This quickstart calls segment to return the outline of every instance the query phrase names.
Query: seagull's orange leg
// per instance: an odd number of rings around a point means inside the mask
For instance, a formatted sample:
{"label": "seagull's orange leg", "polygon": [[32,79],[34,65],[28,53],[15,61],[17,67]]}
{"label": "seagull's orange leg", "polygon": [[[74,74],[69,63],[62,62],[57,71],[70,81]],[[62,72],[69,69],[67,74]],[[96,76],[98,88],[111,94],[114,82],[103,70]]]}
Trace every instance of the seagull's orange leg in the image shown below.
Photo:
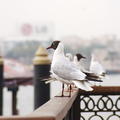
{"label": "seagull's orange leg", "polygon": [[70,83],[70,85],[69,96],[67,97],[71,97],[72,87]]}

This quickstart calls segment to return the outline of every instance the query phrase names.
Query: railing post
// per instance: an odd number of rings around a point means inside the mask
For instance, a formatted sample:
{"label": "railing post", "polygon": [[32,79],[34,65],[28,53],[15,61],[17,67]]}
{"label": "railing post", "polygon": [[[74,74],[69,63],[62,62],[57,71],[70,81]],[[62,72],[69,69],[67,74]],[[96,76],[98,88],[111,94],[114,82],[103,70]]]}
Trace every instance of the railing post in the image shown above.
{"label": "railing post", "polygon": [[12,93],[12,115],[18,115],[17,102],[17,98],[18,86],[16,86],[10,87],[12,86],[8,87],[8,91],[11,91]]}
{"label": "railing post", "polygon": [[34,69],[34,106],[35,110],[37,108],[46,102],[50,99],[50,86],[49,84],[45,84],[44,80],[43,82],[42,79],[44,77],[49,76],[50,72],[49,74],[50,68],[50,61],[48,57],[48,54],[45,48],[41,47],[40,46],[35,55],[34,61],[33,59]]}
{"label": "railing post", "polygon": [[80,120],[80,96],[78,92],[78,97],[77,95],[76,99],[73,104],[73,116],[72,114],[73,118],[72,120]]}
{"label": "railing post", "polygon": [[3,78],[3,59],[0,55],[0,115],[4,114],[3,113],[3,83],[4,85],[3,81],[4,83]]}

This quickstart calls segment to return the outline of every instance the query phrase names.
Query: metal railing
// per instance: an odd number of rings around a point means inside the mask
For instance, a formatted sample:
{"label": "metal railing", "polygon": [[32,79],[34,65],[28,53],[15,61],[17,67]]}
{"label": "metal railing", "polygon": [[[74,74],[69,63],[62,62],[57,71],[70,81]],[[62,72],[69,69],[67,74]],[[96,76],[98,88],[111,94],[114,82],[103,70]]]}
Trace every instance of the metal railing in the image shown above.
{"label": "metal railing", "polygon": [[[119,120],[120,118],[120,85],[119,87],[115,86],[106,86],[104,87],[100,86],[98,87],[94,87],[94,90],[90,92],[87,92],[80,90],[77,89],[73,92],[71,97],[55,97],[50,100],[46,103],[40,107],[32,113],[26,116],[22,116],[6,117],[1,117],[0,120]],[[66,95],[69,93],[65,92]]]}
{"label": "metal railing", "polygon": [[88,92],[80,91],[79,102],[80,100],[80,120],[120,120],[120,87],[116,87],[118,86],[114,87],[94,87],[94,91],[90,92]]}
{"label": "metal railing", "polygon": [[[80,108],[78,104],[80,103],[79,100],[78,94],[79,90],[77,88],[72,94],[72,96],[70,97],[55,97],[50,100],[46,103],[40,107],[32,113],[26,116],[18,116],[4,117],[0,117],[0,120],[64,120],[62,119],[66,120],[71,119],[71,120],[75,120],[80,117],[79,110]],[[66,96],[67,96],[67,94],[69,93],[65,92]]]}
{"label": "metal railing", "polygon": [[[31,76],[27,77],[20,77],[8,78],[4,78],[4,87],[7,87],[8,91],[10,91],[12,94],[12,115],[18,115],[19,114],[19,110],[17,108],[17,102],[18,98],[17,100],[17,94],[19,90],[19,86],[22,85],[32,85],[33,83],[33,77]],[[3,108],[2,109],[3,111]]]}

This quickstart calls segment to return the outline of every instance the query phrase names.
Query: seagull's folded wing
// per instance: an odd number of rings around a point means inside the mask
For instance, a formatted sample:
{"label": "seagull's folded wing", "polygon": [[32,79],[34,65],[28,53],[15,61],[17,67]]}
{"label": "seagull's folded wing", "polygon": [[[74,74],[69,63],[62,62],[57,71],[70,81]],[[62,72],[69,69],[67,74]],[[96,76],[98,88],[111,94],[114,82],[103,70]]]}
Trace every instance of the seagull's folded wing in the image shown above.
{"label": "seagull's folded wing", "polygon": [[61,62],[54,65],[55,66],[51,68],[53,72],[61,78],[68,80],[84,80],[86,76],[83,72],[82,72],[71,62],[67,61],[67,63]]}

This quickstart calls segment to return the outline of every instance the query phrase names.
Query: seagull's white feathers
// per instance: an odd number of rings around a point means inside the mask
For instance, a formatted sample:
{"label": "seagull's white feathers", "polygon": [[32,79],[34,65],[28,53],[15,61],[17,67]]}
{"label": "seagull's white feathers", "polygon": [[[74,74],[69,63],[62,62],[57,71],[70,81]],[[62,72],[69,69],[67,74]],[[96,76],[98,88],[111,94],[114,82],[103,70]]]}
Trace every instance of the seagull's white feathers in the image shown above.
{"label": "seagull's white feathers", "polygon": [[66,84],[72,84],[72,81],[68,80],[66,80],[60,77],[56,74],[54,73],[52,69],[51,70],[51,75],[55,82],[55,80],[58,80]]}
{"label": "seagull's white feathers", "polygon": [[71,53],[66,53],[65,57],[66,56],[71,62],[73,59],[73,57]]}
{"label": "seagull's white feathers", "polygon": [[92,88],[91,88],[89,83],[86,81],[80,81],[82,82],[77,81],[73,81],[74,84],[79,88],[86,91],[92,91],[94,89]]}
{"label": "seagull's white feathers", "polygon": [[102,74],[106,73],[104,68],[103,67],[99,62],[95,60],[93,54],[92,56],[90,66],[90,72],[94,73],[98,75],[102,75]]}
{"label": "seagull's white feathers", "polygon": [[56,56],[57,61],[55,61],[54,65],[51,67],[53,72],[59,76],[60,77],[64,79],[71,80],[84,80],[86,76],[86,75],[80,71],[77,67],[78,66],[76,66],[65,57],[58,55],[60,56]]}
{"label": "seagull's white feathers", "polygon": [[56,81],[54,78],[51,78],[45,81],[46,84]]}
{"label": "seagull's white feathers", "polygon": [[[47,78],[45,82],[47,84],[55,81],[58,80],[56,79],[53,74],[50,74],[50,77],[48,79]],[[51,73],[51,72],[50,72]]]}

